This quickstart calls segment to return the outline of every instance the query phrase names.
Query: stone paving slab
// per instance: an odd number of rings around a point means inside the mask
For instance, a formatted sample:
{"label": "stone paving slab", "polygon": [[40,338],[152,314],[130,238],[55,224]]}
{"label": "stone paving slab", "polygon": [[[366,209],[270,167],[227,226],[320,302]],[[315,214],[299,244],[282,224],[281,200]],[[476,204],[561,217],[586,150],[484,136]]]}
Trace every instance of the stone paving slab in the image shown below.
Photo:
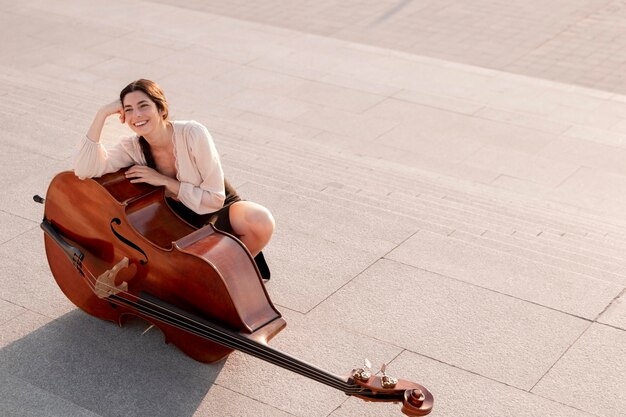
{"label": "stone paving slab", "polygon": [[7,322],[20,315],[20,314],[24,314],[27,310],[20,306],[19,305],[2,300],[0,300],[0,326]]}
{"label": "stone paving slab", "polygon": [[[624,83],[619,75],[623,56],[623,25],[618,24],[624,19],[623,5],[616,1],[586,1],[552,4],[536,1],[517,4],[506,4],[493,0],[485,0],[469,4],[459,1],[436,2],[432,1],[400,2],[387,1],[371,3],[322,1],[307,5],[281,1],[257,1],[248,2],[237,1],[225,4],[214,1],[192,1],[185,5],[190,8],[313,33],[434,57],[539,77],[624,92]],[[172,0],[160,0],[170,4]]]}
{"label": "stone paving slab", "polygon": [[[556,401],[575,405],[579,408],[590,412],[608,416],[622,416],[626,406],[626,382],[623,376],[626,371],[626,334],[621,330],[594,323],[581,337],[580,339],[531,391]],[[591,368],[595,372],[588,372]]]}
{"label": "stone paving slab", "polygon": [[218,411],[220,416],[225,417],[288,417],[294,415],[283,411],[261,401],[252,399],[244,394],[240,394],[215,384],[210,389],[202,401],[193,415],[195,417],[207,417],[214,416]]}
{"label": "stone paving slab", "polygon": [[[563,417],[590,417],[597,414],[582,411],[576,406],[571,406],[535,395],[511,386],[499,383],[471,372],[451,366],[407,350],[403,352],[390,364],[390,372],[395,372],[398,377],[419,381],[430,388],[437,398],[436,409],[431,415],[446,417],[466,416],[471,417],[498,417],[505,416],[528,417],[544,416]],[[400,405],[375,404],[365,409],[357,400],[351,399],[330,415],[332,417],[346,417],[356,415],[367,417],[374,417],[382,415],[399,415],[397,409]],[[402,376],[397,374],[401,368]]]}
{"label": "stone paving slab", "polygon": [[357,113],[362,113],[385,99],[382,95],[359,91],[358,89],[342,87],[320,82],[308,82],[305,86],[292,92],[291,96],[308,102]]}
{"label": "stone paving slab", "polygon": [[[226,5],[214,1],[190,2],[189,7],[237,17],[321,34],[435,57],[535,76],[613,89],[623,87],[619,74],[621,49],[619,22],[623,17],[622,5],[615,1],[576,2],[549,4],[536,1],[522,4],[504,4],[488,0],[470,4],[458,1],[434,2],[380,2],[364,5],[359,2],[343,2],[323,1],[303,6],[276,0],[275,1],[231,2]],[[457,31],[460,25],[464,31]]]}
{"label": "stone paving slab", "polygon": [[7,316],[7,320],[0,324],[0,347],[3,348],[8,345],[27,336],[38,329],[47,324],[52,320],[51,318],[35,312],[22,308],[23,312],[13,316]]}
{"label": "stone paving slab", "polygon": [[69,168],[69,161],[56,161],[46,160],[43,164],[39,165],[37,175],[18,178],[8,186],[0,189],[0,199],[3,203],[3,209],[6,213],[1,214],[3,224],[7,226],[1,229],[6,232],[12,229],[15,233],[8,235],[12,238],[33,228],[38,226],[42,219],[44,206],[34,202],[33,196],[38,195],[45,198],[48,186],[53,177],[60,172],[65,171]]}
{"label": "stone paving slab", "polygon": [[[552,159],[568,163],[581,164],[593,168],[600,168],[616,174],[624,174],[623,164],[618,163],[626,157],[626,149],[617,148],[611,145],[599,143],[581,138],[567,137],[569,138],[558,139],[546,145],[538,154],[543,157]],[[604,133],[602,137],[608,137]]]}
{"label": "stone paving slab", "polygon": [[[310,313],[319,322],[331,321],[338,313],[336,306],[341,306],[341,325],[417,353],[522,389],[530,389],[589,325],[587,321],[474,286],[441,275],[388,260],[381,260],[361,274]],[[540,345],[535,340],[543,340]]]}
{"label": "stone paving slab", "polygon": [[[545,254],[550,251],[543,248],[538,248],[533,245],[529,245],[530,249],[524,249],[517,246],[517,241],[505,239],[509,236],[500,236],[496,239],[489,239],[489,237],[481,237],[462,232],[456,231],[449,236],[457,239],[479,246],[507,253],[516,256],[528,259],[532,261],[545,264],[557,268],[563,269],[578,274],[582,274],[608,282],[612,282],[617,284],[626,285],[626,276],[591,267],[586,264],[578,262],[578,259],[570,261],[565,260],[561,258],[562,257]],[[494,236],[495,234],[489,231],[484,235]]]}
{"label": "stone paving slab", "polygon": [[454,239],[420,231],[409,239],[402,245],[385,257],[470,283],[537,304],[588,319],[595,319],[614,298],[622,291],[623,285],[605,282],[580,274],[572,273],[507,254],[461,242]]}
{"label": "stone paving slab", "polygon": [[575,173],[560,185],[561,190],[572,194],[578,192],[580,193],[587,189],[594,189],[594,195],[598,198],[603,200],[614,199],[615,193],[619,196],[623,196],[626,189],[626,180],[624,176],[607,172],[592,168],[583,167],[578,169]]}
{"label": "stone paving slab", "polygon": [[32,229],[33,225],[32,221],[13,215],[2,212],[0,212],[0,230],[3,232],[0,232],[0,243],[5,243],[9,241],[19,235],[31,229]]}
{"label": "stone paving slab", "polygon": [[84,408],[51,393],[45,389],[40,389],[36,384],[30,383],[20,378],[2,373],[0,376],[0,396],[3,400],[2,409],[4,417],[20,417],[24,416],[35,417],[61,416],[72,417],[99,417],[102,415],[90,411]]}
{"label": "stone paving slab", "polygon": [[[502,175],[520,179],[540,185],[545,185],[549,187],[554,187],[559,186],[568,180],[578,172],[579,167],[573,164],[561,163],[546,158],[536,157],[528,157],[528,154],[512,150],[497,146],[488,146],[481,149],[465,160],[465,164],[471,166],[480,167],[489,166],[494,168]],[[532,168],[528,165],[529,161],[532,165]]]}
{"label": "stone paving slab", "polygon": [[295,99],[273,95],[270,93],[259,94],[251,90],[244,90],[229,97],[225,102],[228,106],[244,111],[251,112],[255,112],[271,118],[286,121],[291,121],[309,112],[317,110],[319,106],[310,104],[302,101],[296,98]]}
{"label": "stone paving slab", "polygon": [[[509,124],[451,112],[443,112],[431,106],[409,103],[393,98],[389,98],[368,110],[365,114],[369,115],[403,122],[402,127],[407,131],[405,135],[413,134],[414,138],[428,137],[444,141],[455,138],[474,141],[483,145],[500,146],[516,151],[532,154],[543,148],[554,139],[553,135],[532,130],[527,127],[516,127]],[[422,147],[417,144],[416,150],[422,151]],[[384,137],[392,136],[391,132]],[[410,145],[411,141],[405,144]]]}
{"label": "stone paving slab", "polygon": [[40,155],[33,154],[28,152],[5,145],[3,148],[4,152],[0,162],[2,164],[0,186],[3,188],[11,185],[25,175],[32,176],[37,172],[40,165],[49,163],[49,159]]}
{"label": "stone paving slab", "polygon": [[[589,278],[598,262],[614,265],[611,274],[624,275],[623,167],[626,101],[616,82],[612,88],[589,65],[584,71],[594,80],[580,83],[606,89],[579,88],[559,65],[543,80],[502,71],[511,55],[537,50],[550,59],[559,51],[534,47],[567,20],[576,25],[595,15],[592,31],[608,23],[606,9],[619,14],[622,7],[614,1],[581,0],[545,13],[546,4],[504,5],[486,0],[477,5],[405,1],[288,3],[275,1],[213,4],[210,0],[171,5],[153,1],[109,2],[64,0],[60,5],[41,0],[0,1],[0,107],[2,162],[0,226],[6,238],[0,244],[2,266],[0,312],[7,315],[1,323],[0,376],[6,382],[0,414],[13,413],[20,402],[36,416],[46,399],[55,415],[295,415],[398,414],[398,406],[368,404],[236,352],[222,364],[200,365],[164,343],[161,334],[138,321],[119,328],[79,313],[55,286],[46,264],[38,226],[43,208],[31,202],[32,194],[43,193],[53,173],[69,168],[71,151],[99,106],[111,100],[131,78],[153,77],[165,88],[176,119],[196,119],[208,125],[225,157],[227,171],[245,197],[271,207],[280,225],[267,253],[275,276],[266,287],[290,324],[271,344],[342,375],[369,357],[374,363],[390,363],[396,374],[433,388],[437,399],[434,415],[498,415],[613,416],[622,411],[623,282]],[[506,230],[532,246],[535,241],[581,257],[558,268],[510,254],[497,244],[489,249],[446,236],[458,229],[472,232],[473,243]],[[434,25],[455,22],[454,34],[444,31],[431,45],[453,55],[437,56],[415,50],[414,20],[428,15]],[[458,22],[471,22],[483,13],[485,21],[462,26],[469,32],[499,19],[507,22],[497,37],[459,39]],[[486,44],[501,55],[501,62],[475,68],[452,56],[479,56],[472,46]],[[580,405],[579,381],[588,381],[593,393],[607,399],[599,412]],[[404,193],[424,200],[397,199],[408,207],[421,206],[412,216],[381,202]],[[103,141],[110,145],[128,130],[110,121]],[[440,199],[437,211],[428,209],[423,194]],[[507,40],[510,31],[523,31],[525,39]],[[570,43],[580,50],[579,37],[573,36]],[[523,52],[513,46],[528,41]],[[597,45],[620,44],[606,39]],[[282,167],[272,170],[270,160]]]}
{"label": "stone paving slab", "polygon": [[276,277],[286,277],[271,283],[276,290],[276,302],[298,312],[307,312],[322,301],[368,266],[384,255],[414,232],[413,226],[394,217],[380,218],[362,213],[358,217],[339,207],[320,201],[313,207],[307,203],[308,199],[255,183],[245,183],[237,189],[245,198],[262,203],[269,208],[277,219],[277,229],[271,245],[267,250]]}
{"label": "stone paving slab", "polygon": [[348,282],[365,267],[376,261],[381,255],[327,240],[303,231],[286,226],[279,225],[271,247],[266,250],[273,275],[280,278],[271,284],[275,292],[275,302],[296,311],[305,313],[324,300],[338,288]]}
{"label": "stone paving slab", "polygon": [[[138,335],[147,326],[135,324],[123,330],[112,324],[87,316],[84,312],[73,311],[46,325],[2,349],[0,365],[3,374],[24,381],[37,389],[28,389],[29,393],[45,392],[73,404],[69,409],[81,407],[103,416],[121,415],[152,416],[192,415],[212,384],[208,380],[195,377],[193,370],[200,369],[206,379],[215,368],[206,367],[174,351],[172,347],[162,343],[162,336],[155,332],[139,339],[132,338],[131,333]],[[151,355],[136,355],[137,344],[150,346]],[[24,386],[8,386],[11,395],[19,395]]]}
{"label": "stone paving slab", "polygon": [[38,226],[34,225],[29,231],[13,239],[10,243],[0,246],[0,258],[4,271],[0,278],[1,285],[0,298],[23,307],[30,311],[54,318],[75,309],[59,289],[51,275],[44,249],[42,232]]}

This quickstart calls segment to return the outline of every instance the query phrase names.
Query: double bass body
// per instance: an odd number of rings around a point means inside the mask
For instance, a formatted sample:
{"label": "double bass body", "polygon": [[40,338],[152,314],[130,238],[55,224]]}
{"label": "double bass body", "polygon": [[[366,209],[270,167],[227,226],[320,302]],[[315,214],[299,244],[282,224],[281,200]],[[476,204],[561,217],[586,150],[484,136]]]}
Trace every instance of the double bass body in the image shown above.
{"label": "double bass body", "polygon": [[219,324],[258,342],[266,342],[287,325],[270,300],[250,254],[240,241],[227,234],[216,230],[210,225],[196,229],[181,219],[168,207],[163,189],[143,184],[133,184],[127,181],[122,170],[96,179],[79,180],[72,172],[64,172],[56,176],[51,183],[46,196],[44,220],[68,244],[78,249],[84,256],[78,267],[70,261],[57,241],[46,232],[45,246],[50,268],[60,288],[73,303],[91,315],[121,324],[128,315],[141,316],[163,330],[167,342],[171,342],[192,358],[202,362],[213,362],[226,356],[233,350],[145,314],[125,303],[115,303],[95,290],[99,278],[107,276],[113,280],[105,285],[117,299],[142,303],[149,295],[183,311]]}

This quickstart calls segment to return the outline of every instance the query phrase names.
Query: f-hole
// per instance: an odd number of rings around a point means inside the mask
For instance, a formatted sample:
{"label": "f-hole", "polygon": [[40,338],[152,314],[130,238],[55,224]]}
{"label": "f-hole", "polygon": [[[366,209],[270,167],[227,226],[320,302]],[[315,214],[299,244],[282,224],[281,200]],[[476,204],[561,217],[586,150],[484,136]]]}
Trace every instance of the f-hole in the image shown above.
{"label": "f-hole", "polygon": [[141,253],[145,259],[139,261],[141,265],[147,265],[148,259],[146,253],[137,245],[133,242],[123,236],[115,230],[114,225],[121,225],[121,220],[118,218],[113,218],[110,223],[110,226],[113,233],[118,239],[127,245]]}

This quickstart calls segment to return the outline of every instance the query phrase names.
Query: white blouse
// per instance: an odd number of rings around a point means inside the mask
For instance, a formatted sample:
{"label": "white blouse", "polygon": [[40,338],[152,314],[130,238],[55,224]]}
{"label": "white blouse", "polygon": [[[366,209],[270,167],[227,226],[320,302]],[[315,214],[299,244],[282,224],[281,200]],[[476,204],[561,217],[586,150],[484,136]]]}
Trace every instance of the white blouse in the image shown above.
{"label": "white blouse", "polygon": [[[172,121],[174,133],[173,137],[176,172],[176,178],[180,183],[180,188],[177,197],[181,202],[198,214],[211,213],[223,207],[225,197],[224,176],[220,160],[213,140],[206,127],[196,121]],[[147,165],[137,135],[122,138],[120,142],[108,150],[103,144],[94,142],[85,136],[79,144],[74,161],[74,172],[80,179],[96,177],[133,165]]]}

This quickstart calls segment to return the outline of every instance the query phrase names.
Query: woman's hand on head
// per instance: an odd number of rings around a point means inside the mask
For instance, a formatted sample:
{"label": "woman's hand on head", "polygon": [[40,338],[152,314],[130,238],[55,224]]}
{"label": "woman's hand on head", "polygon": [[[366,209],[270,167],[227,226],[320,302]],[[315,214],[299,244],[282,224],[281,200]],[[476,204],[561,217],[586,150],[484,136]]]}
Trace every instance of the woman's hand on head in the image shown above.
{"label": "woman's hand on head", "polygon": [[119,99],[102,107],[98,110],[90,127],[86,135],[89,140],[95,143],[100,143],[100,139],[102,131],[108,117],[115,114],[119,115],[120,122],[125,124],[125,117],[122,103]]}
{"label": "woman's hand on head", "polygon": [[99,111],[106,117],[113,115],[118,114],[121,123],[125,123],[125,117],[123,108],[122,104],[119,99],[104,106]]}

